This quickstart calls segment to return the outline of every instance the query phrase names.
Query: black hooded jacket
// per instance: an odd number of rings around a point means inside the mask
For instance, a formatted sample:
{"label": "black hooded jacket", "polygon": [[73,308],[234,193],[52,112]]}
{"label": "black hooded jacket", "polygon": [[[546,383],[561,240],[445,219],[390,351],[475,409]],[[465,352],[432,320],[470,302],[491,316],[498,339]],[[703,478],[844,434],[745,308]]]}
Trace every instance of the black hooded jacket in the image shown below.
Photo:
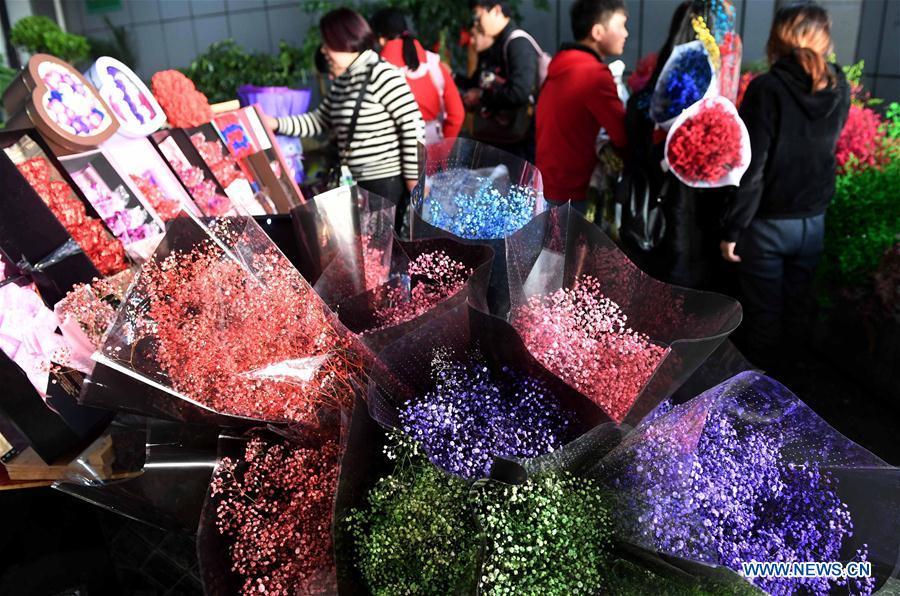
{"label": "black hooded jacket", "polygon": [[737,241],[742,230],[748,227],[753,218],[782,219],[810,217],[824,213],[834,194],[836,170],[835,152],[836,144],[848,114],[850,103],[849,85],[840,69],[834,67],[837,85],[813,93],[811,78],[792,55],[774,63],[769,72],[757,77],[749,84],[740,108],[740,114],[749,131],[752,153],[751,164],[741,180],[740,186],[728,200],[723,218],[723,240]]}

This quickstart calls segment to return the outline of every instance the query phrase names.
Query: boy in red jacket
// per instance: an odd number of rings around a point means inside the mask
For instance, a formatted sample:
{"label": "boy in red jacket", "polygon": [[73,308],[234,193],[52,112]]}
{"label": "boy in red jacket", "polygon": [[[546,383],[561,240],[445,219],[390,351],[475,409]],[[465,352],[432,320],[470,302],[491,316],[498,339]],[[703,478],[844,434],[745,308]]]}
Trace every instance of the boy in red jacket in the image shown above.
{"label": "boy in red jacket", "polygon": [[571,200],[573,207],[584,213],[587,206],[587,192],[593,170],[597,164],[596,141],[601,127],[605,130],[613,146],[622,150],[626,143],[624,122],[625,110],[610,70],[602,61],[605,57],[622,55],[628,33],[626,28],[627,14],[623,0],[576,0],[571,9],[571,23],[573,36],[578,42],[564,44],[550,64],[547,78],[540,92],[536,114],[536,164],[543,177],[545,198],[552,204],[561,204]]}

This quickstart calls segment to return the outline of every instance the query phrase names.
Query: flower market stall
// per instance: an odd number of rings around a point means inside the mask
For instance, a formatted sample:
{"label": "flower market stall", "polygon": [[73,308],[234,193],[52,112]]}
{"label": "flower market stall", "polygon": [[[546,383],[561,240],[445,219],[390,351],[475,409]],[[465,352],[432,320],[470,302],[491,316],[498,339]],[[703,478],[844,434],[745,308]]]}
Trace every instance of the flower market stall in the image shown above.
{"label": "flower market stall", "polygon": [[[0,491],[43,485],[168,533],[196,535],[196,570],[206,594],[869,594],[896,584],[900,565],[900,469],[840,433],[781,382],[745,361],[727,339],[741,324],[741,305],[729,296],[665,284],[640,270],[608,235],[568,205],[548,208],[538,167],[498,149],[456,137],[420,147],[420,178],[412,195],[409,237],[394,233],[395,205],[353,185],[305,198],[297,185],[304,175],[297,148],[264,128],[259,107],[293,114],[309,107],[289,90],[242,88],[245,107],[217,113],[187,77],[176,71],[157,72],[148,88],[123,62],[103,57],[84,76],[62,60],[37,53],[2,98],[12,118],[0,137],[0,377]],[[736,110],[741,49],[732,3],[720,0],[692,26],[696,39],[674,48],[652,93],[650,112],[665,135],[665,166],[685,184],[704,189],[737,185],[750,160],[748,134]],[[896,313],[897,244],[885,231],[864,243],[850,233],[856,200],[895,206],[877,187],[898,184],[897,106],[882,117],[860,102],[841,140],[833,273],[849,280],[871,275]],[[860,573],[765,575],[747,563],[828,563]]]}

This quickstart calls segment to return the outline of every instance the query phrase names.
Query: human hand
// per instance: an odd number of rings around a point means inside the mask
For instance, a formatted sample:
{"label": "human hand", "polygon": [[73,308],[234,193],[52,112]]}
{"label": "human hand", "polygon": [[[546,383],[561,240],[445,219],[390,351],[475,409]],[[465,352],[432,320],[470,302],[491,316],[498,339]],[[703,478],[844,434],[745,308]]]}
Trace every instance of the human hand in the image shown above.
{"label": "human hand", "polygon": [[482,96],[482,90],[479,88],[473,88],[466,91],[463,95],[462,99],[465,106],[470,108],[475,107],[479,103]]}
{"label": "human hand", "polygon": [[736,242],[720,241],[720,249],[723,259],[729,262],[741,262],[741,257],[735,253]]}
{"label": "human hand", "polygon": [[274,132],[278,126],[278,122],[277,118],[272,117],[264,113],[260,112],[261,121],[266,129]]}

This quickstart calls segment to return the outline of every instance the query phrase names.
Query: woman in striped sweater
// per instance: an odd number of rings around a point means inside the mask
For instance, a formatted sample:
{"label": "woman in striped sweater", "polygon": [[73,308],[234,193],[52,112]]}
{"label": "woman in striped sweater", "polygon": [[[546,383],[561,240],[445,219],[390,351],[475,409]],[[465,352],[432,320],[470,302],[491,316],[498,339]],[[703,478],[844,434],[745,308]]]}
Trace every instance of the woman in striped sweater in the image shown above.
{"label": "woman in striped sweater", "polygon": [[[348,8],[339,8],[324,15],[320,22],[324,53],[334,78],[330,89],[316,110],[303,115],[278,118],[266,118],[266,124],[280,134],[303,137],[316,136],[330,130],[334,131],[343,164],[347,166],[360,187],[394,201],[397,205],[397,225],[398,229],[409,201],[409,193],[416,184],[418,176],[417,145],[424,135],[424,125],[417,105],[403,74],[397,69],[382,60],[374,49],[375,37],[363,16]],[[353,120],[357,104],[359,108],[353,131]]]}

